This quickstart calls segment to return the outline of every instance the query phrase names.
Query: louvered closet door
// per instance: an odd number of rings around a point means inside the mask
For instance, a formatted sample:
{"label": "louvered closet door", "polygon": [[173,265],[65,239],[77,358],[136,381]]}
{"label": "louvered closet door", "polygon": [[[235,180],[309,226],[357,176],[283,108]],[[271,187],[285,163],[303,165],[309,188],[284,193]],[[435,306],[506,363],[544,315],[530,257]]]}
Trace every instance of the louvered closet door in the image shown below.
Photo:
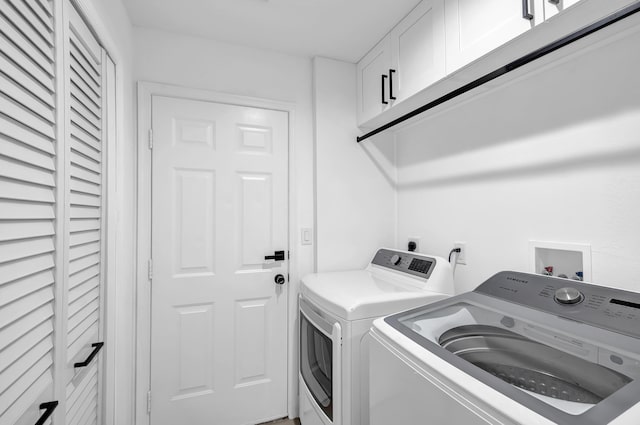
{"label": "louvered closet door", "polygon": [[56,142],[56,119],[53,3],[48,0],[0,0],[0,425],[34,424],[41,414],[39,403],[53,400],[54,303],[56,247],[56,154],[60,148]]}
{"label": "louvered closet door", "polygon": [[101,357],[99,356],[84,368],[73,368],[74,363],[85,360],[93,349],[92,344],[102,341],[101,323],[102,261],[103,228],[102,223],[103,164],[102,157],[103,92],[102,49],[74,7],[67,3],[68,31],[65,37],[65,60],[67,93],[66,106],[67,125],[66,136],[66,154],[67,182],[66,187],[67,245],[66,249],[67,283],[67,359],[69,372],[67,386],[66,425],[89,425],[97,423],[99,415],[99,388]]}

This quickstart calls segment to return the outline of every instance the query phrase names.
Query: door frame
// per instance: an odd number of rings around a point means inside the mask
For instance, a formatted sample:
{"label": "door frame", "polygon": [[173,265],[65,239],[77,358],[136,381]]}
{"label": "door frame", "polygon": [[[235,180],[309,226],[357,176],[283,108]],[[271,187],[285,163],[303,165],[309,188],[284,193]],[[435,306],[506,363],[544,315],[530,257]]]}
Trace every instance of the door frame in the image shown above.
{"label": "door frame", "polygon": [[[281,101],[249,97],[200,89],[142,81],[137,83],[137,226],[136,267],[136,308],[135,409],[135,423],[139,425],[149,425],[150,421],[147,404],[150,387],[151,326],[151,301],[149,271],[149,261],[151,257],[151,150],[149,146],[153,96],[162,96],[282,111],[288,113],[288,236],[289,250],[296,246],[297,212],[296,180],[294,174],[294,142],[295,104]],[[297,371],[292,369],[295,362],[289,361],[296,356],[295,337],[295,319],[297,315],[297,291],[291,290],[291,283],[299,280],[297,255],[291,255],[289,261],[289,280],[287,286],[287,412],[290,418],[296,417],[298,413],[292,411],[296,403],[297,393],[296,389]]]}

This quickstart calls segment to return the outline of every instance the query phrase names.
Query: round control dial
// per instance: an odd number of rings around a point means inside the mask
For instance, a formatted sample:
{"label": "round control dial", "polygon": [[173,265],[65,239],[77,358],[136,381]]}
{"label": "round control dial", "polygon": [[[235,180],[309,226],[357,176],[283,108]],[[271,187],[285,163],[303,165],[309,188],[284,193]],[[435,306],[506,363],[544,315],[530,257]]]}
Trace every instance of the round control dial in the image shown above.
{"label": "round control dial", "polygon": [[402,260],[400,256],[396,254],[395,254],[391,257],[390,261],[392,264],[397,266],[401,261]]}
{"label": "round control dial", "polygon": [[575,288],[571,287],[566,287],[556,290],[554,297],[555,301],[561,304],[570,305],[577,304],[584,300],[584,295],[580,291]]}

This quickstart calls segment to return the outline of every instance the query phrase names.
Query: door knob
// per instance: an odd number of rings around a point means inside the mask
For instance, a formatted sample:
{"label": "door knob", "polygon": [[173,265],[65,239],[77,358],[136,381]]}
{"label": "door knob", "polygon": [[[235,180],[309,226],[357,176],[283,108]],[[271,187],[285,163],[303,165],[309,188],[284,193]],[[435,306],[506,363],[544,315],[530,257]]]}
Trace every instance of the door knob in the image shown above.
{"label": "door knob", "polygon": [[276,251],[275,250],[274,255],[269,255],[264,257],[265,260],[284,261],[285,259],[285,252],[283,251]]}
{"label": "door knob", "polygon": [[277,274],[274,279],[275,283],[279,285],[283,285],[286,281],[285,277],[281,274]]}

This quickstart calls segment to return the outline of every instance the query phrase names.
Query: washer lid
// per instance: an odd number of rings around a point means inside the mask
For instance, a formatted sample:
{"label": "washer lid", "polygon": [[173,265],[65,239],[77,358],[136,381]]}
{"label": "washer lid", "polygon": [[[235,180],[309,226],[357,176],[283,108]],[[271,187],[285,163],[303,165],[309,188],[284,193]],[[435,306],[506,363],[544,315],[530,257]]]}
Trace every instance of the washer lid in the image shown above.
{"label": "washer lid", "polygon": [[448,297],[449,295],[425,290],[404,282],[400,279],[383,278],[377,273],[367,270],[320,273],[308,275],[303,279],[301,287],[301,294],[323,310],[346,320],[354,320],[379,317],[394,313]]}

